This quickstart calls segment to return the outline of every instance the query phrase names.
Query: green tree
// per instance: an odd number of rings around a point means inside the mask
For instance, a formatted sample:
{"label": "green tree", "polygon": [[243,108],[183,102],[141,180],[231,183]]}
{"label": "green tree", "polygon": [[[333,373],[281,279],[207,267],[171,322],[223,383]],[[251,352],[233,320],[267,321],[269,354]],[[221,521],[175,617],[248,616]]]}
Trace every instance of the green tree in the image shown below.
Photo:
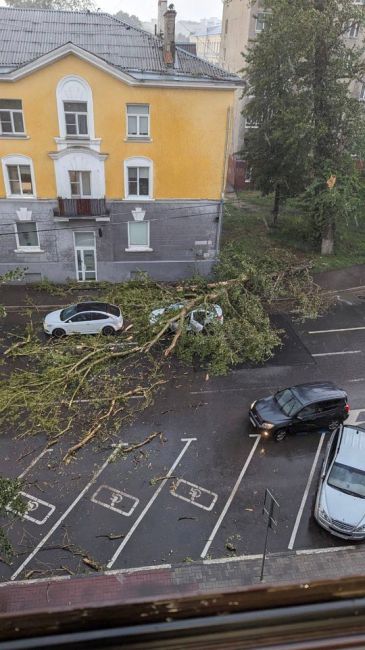
{"label": "green tree", "polygon": [[115,14],[115,18],[119,20],[127,23],[134,27],[140,28],[144,28],[139,18],[135,15],[130,15],[126,12],[125,12],[121,10]]}
{"label": "green tree", "polygon": [[91,11],[96,11],[96,7],[93,0],[5,0],[7,6],[17,8],[29,8],[40,9],[59,10],[82,11],[90,10]]}
{"label": "green tree", "polygon": [[365,115],[362,105],[351,93],[354,83],[359,82],[364,74],[364,49],[362,43],[354,45],[346,39],[346,31],[355,23],[364,24],[363,8],[355,5],[352,0],[288,0],[265,0],[265,9],[269,14],[265,28],[251,44],[245,56],[247,77],[250,85],[244,93],[250,97],[244,112],[252,122],[257,122],[257,128],[249,130],[245,152],[259,189],[264,193],[275,192],[274,219],[277,218],[280,200],[288,196],[295,196],[306,190],[305,199],[307,211],[320,240],[323,253],[332,253],[335,239],[336,222],[345,211],[351,211],[351,193],[347,190],[356,184],[353,155],[362,155],[365,127]]}

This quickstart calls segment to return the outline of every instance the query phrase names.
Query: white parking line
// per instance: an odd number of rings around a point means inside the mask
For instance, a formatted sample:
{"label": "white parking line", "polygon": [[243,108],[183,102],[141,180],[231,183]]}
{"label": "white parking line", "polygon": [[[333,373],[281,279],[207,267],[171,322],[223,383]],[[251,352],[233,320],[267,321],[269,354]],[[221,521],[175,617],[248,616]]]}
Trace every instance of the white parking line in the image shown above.
{"label": "white parking line", "polygon": [[148,511],[158,496],[182,458],[192,442],[198,440],[195,438],[182,438],[181,441],[186,443],[183,449],[166,475],[166,478],[162,482],[149,501],[137,519],[120,545],[107,565],[107,568],[110,569],[113,565],[119,556],[121,552]]}
{"label": "white parking line", "polygon": [[306,487],[303,495],[300,507],[298,511],[296,519],[288,547],[289,551],[293,549],[296,537],[305,505],[308,495],[310,487],[314,474],[318,461],[321,449],[323,444],[324,438],[326,434],[322,432],[319,442],[314,460],[312,466],[308,479]]}
{"label": "white parking line", "polygon": [[18,477],[18,479],[22,479],[43,456],[47,453],[53,452],[53,448],[48,448],[46,447],[37,457],[33,459],[33,460],[30,464]]}
{"label": "white parking line", "polygon": [[55,523],[48,533],[41,540],[32,552],[24,561],[14,573],[11,577],[11,580],[15,580],[17,576],[18,576],[44,545],[59,526],[82,498],[89,489],[95,482],[107,466],[117,454],[119,450],[124,445],[120,442],[114,450],[99,469],[94,474],[91,480],[83,489],[62,515]]}
{"label": "white parking line", "polygon": [[344,332],[365,330],[365,325],[360,327],[343,328],[335,329],[322,330],[308,331],[309,336],[310,335],[322,334],[331,333]]}
{"label": "white parking line", "polygon": [[206,556],[210,547],[221,524],[229,508],[245,474],[254,454],[257,447],[262,437],[258,435],[256,440],[246,461],[237,480],[229,497],[222,511],[220,516],[217,521],[215,526],[202,552],[200,557],[204,559]]}
{"label": "white parking line", "polygon": [[351,350],[349,351],[330,352],[324,353],[315,353],[310,355],[313,357],[318,357],[333,356],[340,355],[353,354],[357,354],[362,353],[362,350]]}

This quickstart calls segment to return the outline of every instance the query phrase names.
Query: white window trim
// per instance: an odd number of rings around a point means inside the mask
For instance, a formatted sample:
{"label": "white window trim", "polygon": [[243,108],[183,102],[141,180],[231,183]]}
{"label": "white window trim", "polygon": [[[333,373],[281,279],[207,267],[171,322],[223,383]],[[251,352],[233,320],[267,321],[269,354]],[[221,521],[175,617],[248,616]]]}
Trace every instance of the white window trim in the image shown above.
{"label": "white window trim", "polygon": [[[25,200],[34,199],[37,195],[36,190],[35,177],[32,159],[27,156],[19,154],[15,154],[13,155],[7,155],[2,158],[2,169],[5,188],[7,198],[11,198]],[[26,165],[30,166],[31,177],[33,192],[32,194],[12,194],[11,189],[9,178],[8,176],[7,165]]]}
{"label": "white window trim", "polygon": [[[132,157],[134,158],[129,158],[124,161],[124,194],[125,200],[132,201],[136,201],[140,202],[153,200],[153,191],[154,187],[153,178],[153,162],[151,159],[144,157]],[[149,195],[144,196],[136,195],[128,195],[128,167],[149,167]]]}
{"label": "white window trim", "polygon": [[[150,247],[150,221],[130,221],[132,222],[128,222],[128,248],[125,249],[126,252],[150,252],[154,250]],[[130,224],[134,224],[136,223],[144,223],[148,225],[148,245],[144,246],[135,245],[131,245],[130,240]]]}
{"label": "white window trim", "polygon": [[38,227],[37,222],[33,221],[29,222],[26,223],[32,223],[35,225],[35,229],[37,234],[38,244],[38,246],[21,246],[19,242],[19,237],[17,227],[18,223],[25,223],[23,222],[16,222],[14,225],[16,244],[17,248],[13,251],[16,253],[35,253],[44,252],[41,248],[39,244],[39,238]]}
{"label": "white window trim", "polygon": [[[137,103],[135,104],[126,104],[125,110],[126,118],[126,138],[129,140],[151,140],[151,129],[150,108],[150,104],[144,103]],[[148,118],[148,134],[144,135],[140,134],[134,135],[129,133],[128,129],[129,125],[128,117],[133,116],[137,118],[138,129],[139,131],[139,120],[140,114],[136,114],[128,113],[128,106],[132,105],[148,106],[148,114],[142,115]]]}
{"label": "white window trim", "polygon": [[23,131],[17,131],[7,132],[3,132],[1,128],[1,122],[0,125],[0,138],[6,138],[8,137],[12,139],[16,139],[17,137],[24,138],[26,135],[26,129],[24,113],[22,100],[20,100],[22,103],[22,109],[0,109],[1,110],[10,112],[11,116],[11,123],[14,130],[14,121],[13,114],[14,112],[21,113],[22,115],[23,127]]}
{"label": "white window trim", "polygon": [[[95,139],[93,103],[93,99],[91,87],[89,85],[83,78],[76,75],[69,75],[62,78],[58,83],[56,91],[57,104],[59,127],[59,134],[62,141],[67,140],[74,140],[78,141],[83,140],[90,140]],[[87,102],[87,112],[88,134],[80,135],[68,135],[66,132],[66,128],[64,108],[64,101]],[[68,97],[62,92],[67,83],[72,81],[80,84],[83,88],[84,92],[84,96],[79,98],[75,97],[75,98]]]}

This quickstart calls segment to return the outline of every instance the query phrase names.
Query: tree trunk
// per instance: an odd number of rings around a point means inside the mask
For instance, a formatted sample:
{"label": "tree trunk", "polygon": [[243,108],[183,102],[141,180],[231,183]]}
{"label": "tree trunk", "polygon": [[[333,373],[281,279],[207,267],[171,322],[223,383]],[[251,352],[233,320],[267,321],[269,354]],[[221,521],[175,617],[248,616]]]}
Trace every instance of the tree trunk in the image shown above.
{"label": "tree trunk", "polygon": [[275,227],[278,225],[278,219],[280,207],[280,197],[281,199],[280,190],[280,186],[278,183],[275,188],[274,204],[272,212],[272,226]]}
{"label": "tree trunk", "polygon": [[326,226],[322,234],[321,251],[321,255],[332,255],[334,252],[334,236],[335,232],[334,223],[331,221],[329,221]]}

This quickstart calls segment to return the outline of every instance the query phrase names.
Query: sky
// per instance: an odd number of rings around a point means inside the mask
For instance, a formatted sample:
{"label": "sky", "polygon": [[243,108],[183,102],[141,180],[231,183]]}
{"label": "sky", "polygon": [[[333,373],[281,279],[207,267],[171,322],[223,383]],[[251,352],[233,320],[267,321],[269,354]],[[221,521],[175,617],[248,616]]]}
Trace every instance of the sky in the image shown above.
{"label": "sky", "polygon": [[[158,0],[95,0],[95,4],[102,10],[111,13],[115,13],[120,10],[122,10],[128,13],[137,15],[141,21],[146,21],[157,17]],[[178,20],[199,20],[202,18],[217,17],[221,18],[222,12],[222,0],[174,0]]]}

